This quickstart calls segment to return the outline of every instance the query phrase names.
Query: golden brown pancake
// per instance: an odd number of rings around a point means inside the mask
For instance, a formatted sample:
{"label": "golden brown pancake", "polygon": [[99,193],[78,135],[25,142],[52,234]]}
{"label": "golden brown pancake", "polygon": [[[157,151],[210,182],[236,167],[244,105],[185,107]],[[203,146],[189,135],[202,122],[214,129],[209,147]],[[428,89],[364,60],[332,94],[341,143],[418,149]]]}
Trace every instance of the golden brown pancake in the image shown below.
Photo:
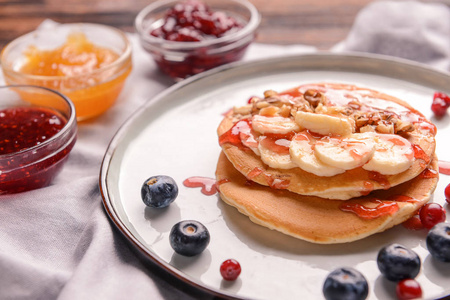
{"label": "golden brown pancake", "polygon": [[[234,167],[222,151],[218,161],[216,173],[216,178],[219,183],[220,198],[230,205],[235,207],[242,213],[246,215],[255,223],[297,238],[315,243],[326,244],[351,242],[385,230],[403,222],[415,214],[418,209],[428,202],[438,182],[437,173],[438,168],[436,156],[428,166],[437,176],[433,178],[426,178],[420,175],[409,181],[387,190],[376,191],[367,196],[344,201],[330,200],[317,197],[301,195],[284,190],[273,189],[250,181],[238,171]],[[388,210],[397,205],[398,211],[370,219],[365,219],[350,211],[344,211],[343,208],[361,206],[369,209],[381,204],[386,205]],[[381,208],[373,210],[377,213],[382,212]]]}
{"label": "golden brown pancake", "polygon": [[[288,91],[288,93],[297,94],[301,96],[304,91],[312,88],[325,94],[331,103],[336,102],[348,101],[353,98],[365,104],[378,106],[382,103],[383,111],[391,110],[396,114],[401,114],[402,118],[410,120],[414,127],[413,131],[399,133],[411,143],[415,151],[415,158],[411,168],[401,173],[393,175],[382,175],[376,172],[366,170],[361,167],[345,171],[344,173],[329,177],[319,176],[305,171],[298,167],[289,169],[275,169],[268,166],[251,149],[230,143],[221,144],[223,151],[233,166],[247,178],[262,185],[285,189],[298,194],[338,200],[345,200],[363,195],[373,190],[388,189],[413,179],[426,169],[434,154],[435,148],[435,128],[424,116],[402,100],[376,91],[351,85],[321,83],[304,85]],[[241,119],[249,117],[230,112],[222,121],[217,130],[219,137],[231,129],[234,124]]]}

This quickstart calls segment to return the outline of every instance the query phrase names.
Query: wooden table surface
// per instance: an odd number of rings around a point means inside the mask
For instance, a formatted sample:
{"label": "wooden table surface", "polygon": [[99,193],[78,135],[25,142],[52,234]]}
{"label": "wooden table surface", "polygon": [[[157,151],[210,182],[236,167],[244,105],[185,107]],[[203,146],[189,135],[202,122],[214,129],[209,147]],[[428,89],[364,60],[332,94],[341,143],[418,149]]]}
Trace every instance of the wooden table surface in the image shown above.
{"label": "wooden table surface", "polygon": [[[250,0],[261,13],[262,19],[257,42],[284,44],[305,44],[315,46],[321,49],[328,49],[339,41],[345,38],[358,12],[372,0]],[[100,23],[114,26],[129,32],[134,32],[133,22],[135,17],[140,10],[151,2],[151,0],[0,0],[0,48],[17,37],[32,30],[47,18],[63,23],[78,22],[89,22]]]}
{"label": "wooden table surface", "polygon": [[[365,6],[375,0],[250,0],[257,8],[261,12],[262,20],[257,41],[265,43],[286,44],[300,44],[311,45],[323,50],[328,49],[346,37],[359,11]],[[0,48],[17,37],[32,30],[47,18],[63,23],[78,22],[89,22],[100,23],[114,26],[128,32],[134,32],[133,22],[138,12],[154,0],[0,0]],[[450,0],[422,0],[426,2],[436,1],[450,4]]]}

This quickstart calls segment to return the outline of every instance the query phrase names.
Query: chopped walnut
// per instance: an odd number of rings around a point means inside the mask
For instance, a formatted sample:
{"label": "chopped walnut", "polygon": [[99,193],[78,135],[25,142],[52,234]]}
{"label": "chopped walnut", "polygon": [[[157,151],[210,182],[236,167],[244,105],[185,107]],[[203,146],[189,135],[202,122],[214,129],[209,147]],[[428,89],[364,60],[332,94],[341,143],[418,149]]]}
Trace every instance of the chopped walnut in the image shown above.
{"label": "chopped walnut", "polygon": [[270,105],[269,102],[265,101],[259,101],[255,103],[256,108],[261,109],[269,106]]}
{"label": "chopped walnut", "polygon": [[233,110],[234,114],[244,115],[251,114],[252,109],[252,105],[250,104],[248,105],[238,107],[234,107]]}
{"label": "chopped walnut", "polygon": [[356,127],[360,128],[365,126],[369,123],[369,119],[368,118],[364,116],[359,115],[355,117],[355,123]]}
{"label": "chopped walnut", "polygon": [[360,133],[371,132],[376,132],[375,127],[370,125],[366,125],[366,126],[361,127],[359,130]]}
{"label": "chopped walnut", "polygon": [[394,126],[394,132],[398,134],[410,132],[415,130],[415,128],[413,124],[409,122],[401,121],[403,120],[398,120]]}
{"label": "chopped walnut", "polygon": [[268,90],[264,92],[264,97],[267,98],[278,95],[278,93],[276,91],[272,90]]}
{"label": "chopped walnut", "polygon": [[316,107],[321,103],[323,102],[323,98],[324,98],[323,94],[316,90],[312,89],[307,89],[303,95],[304,99],[309,102],[311,106],[315,108]]}
{"label": "chopped walnut", "polygon": [[272,116],[276,116],[280,110],[280,108],[275,106],[270,106],[263,108],[259,111],[259,115],[270,117]]}
{"label": "chopped walnut", "polygon": [[280,109],[278,113],[279,113],[279,115],[286,118],[290,116],[291,108],[291,106],[283,105]]}
{"label": "chopped walnut", "polygon": [[394,132],[394,128],[393,124],[385,121],[382,121],[381,123],[380,121],[376,127],[376,131],[380,133],[387,134],[393,134]]}

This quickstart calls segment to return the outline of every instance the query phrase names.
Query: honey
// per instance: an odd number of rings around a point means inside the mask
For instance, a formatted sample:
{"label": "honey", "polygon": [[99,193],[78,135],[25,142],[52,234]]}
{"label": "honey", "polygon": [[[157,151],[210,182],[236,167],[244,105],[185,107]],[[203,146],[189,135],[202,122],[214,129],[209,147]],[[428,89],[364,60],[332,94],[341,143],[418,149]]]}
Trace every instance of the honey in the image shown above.
{"label": "honey", "polygon": [[[59,47],[49,50],[30,45],[23,53],[25,60],[16,71],[24,75],[26,82],[19,81],[13,76],[5,75],[6,81],[11,84],[29,84],[42,86],[59,91],[72,100],[75,106],[78,121],[100,115],[112,106],[122,89],[125,81],[131,70],[131,57],[127,57],[125,61],[115,63],[120,59],[120,54],[109,48],[96,45],[88,39],[84,33],[74,32],[68,35],[66,41]],[[52,102],[52,99],[43,98],[38,95],[26,94],[21,96],[33,103]]]}

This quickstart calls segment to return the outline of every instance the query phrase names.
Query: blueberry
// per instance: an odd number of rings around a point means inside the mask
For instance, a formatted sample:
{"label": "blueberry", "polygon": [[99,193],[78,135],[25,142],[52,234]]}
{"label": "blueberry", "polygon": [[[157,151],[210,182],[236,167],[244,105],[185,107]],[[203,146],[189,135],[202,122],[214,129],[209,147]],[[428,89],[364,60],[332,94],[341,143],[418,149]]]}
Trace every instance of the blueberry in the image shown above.
{"label": "blueberry", "polygon": [[175,181],[169,176],[160,175],[148,178],[143,184],[141,190],[141,197],[143,201],[147,206],[155,208],[161,208],[166,207],[175,200],[178,194],[178,187]]}
{"label": "blueberry", "polygon": [[427,247],[431,255],[438,260],[445,262],[450,262],[450,223],[439,223],[433,227],[428,233],[426,240]]}
{"label": "blueberry", "polygon": [[420,270],[421,264],[419,256],[413,251],[401,245],[397,244],[391,244],[384,247],[379,251],[377,259],[377,264],[380,271],[388,280],[393,281],[399,281],[405,279],[414,279],[418,274]]}
{"label": "blueberry", "polygon": [[324,283],[323,288],[323,294],[327,300],[363,300],[367,298],[368,294],[368,284],[366,279],[360,272],[355,269],[346,267],[348,268],[339,268],[331,272],[327,277]]}
{"label": "blueberry", "polygon": [[197,221],[191,220],[186,220],[177,223],[171,229],[169,238],[171,247],[173,248],[175,252],[181,255],[186,256],[194,256],[199,254],[205,250],[208,245],[210,241],[210,236],[209,232],[205,226],[201,223]]}

